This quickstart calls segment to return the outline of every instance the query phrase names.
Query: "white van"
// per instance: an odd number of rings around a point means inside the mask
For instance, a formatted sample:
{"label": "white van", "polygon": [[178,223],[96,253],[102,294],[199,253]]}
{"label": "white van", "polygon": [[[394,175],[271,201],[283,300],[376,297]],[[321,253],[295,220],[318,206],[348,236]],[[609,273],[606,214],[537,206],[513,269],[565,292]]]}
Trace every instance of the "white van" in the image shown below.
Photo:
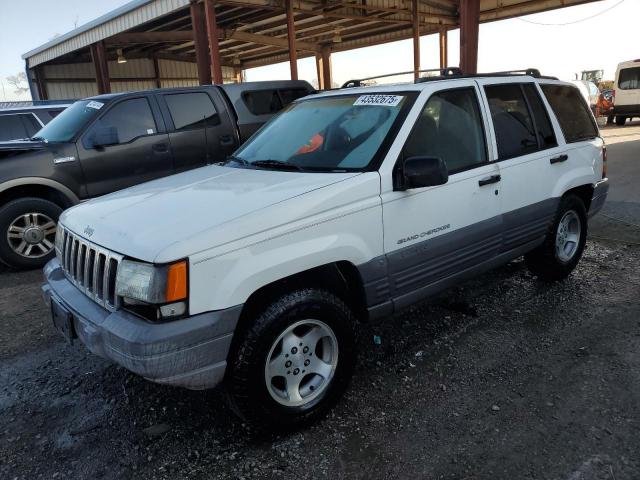
{"label": "white van", "polygon": [[617,68],[614,87],[615,91],[614,113],[616,124],[620,126],[624,125],[627,119],[631,119],[634,117],[640,117],[640,59],[620,63]]}

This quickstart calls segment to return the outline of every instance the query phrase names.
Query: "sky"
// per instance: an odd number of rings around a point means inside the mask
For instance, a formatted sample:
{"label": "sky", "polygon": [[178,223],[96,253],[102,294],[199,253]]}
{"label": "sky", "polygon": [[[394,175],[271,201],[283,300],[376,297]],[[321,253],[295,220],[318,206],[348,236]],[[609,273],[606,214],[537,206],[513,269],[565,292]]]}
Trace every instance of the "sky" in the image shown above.
{"label": "sky", "polygon": [[[480,25],[478,70],[486,72],[537,67],[542,73],[569,80],[583,70],[604,69],[606,79],[613,79],[617,63],[623,61],[640,58],[640,42],[637,37],[640,17],[640,0],[605,0],[585,5],[561,9],[525,17]],[[5,77],[25,70],[21,55],[53,38],[57,34],[62,34],[124,4],[126,0],[0,0],[0,101],[16,98]],[[332,54],[332,66],[334,81],[340,84],[349,79],[393,72],[411,70],[413,66],[412,45],[410,40]],[[289,79],[288,63],[246,70],[246,80]],[[421,37],[421,68],[437,68],[439,64],[437,35]],[[311,81],[316,79],[315,59],[310,58],[298,60],[299,78]],[[455,30],[449,32],[449,66],[456,66],[459,62],[459,32]]]}

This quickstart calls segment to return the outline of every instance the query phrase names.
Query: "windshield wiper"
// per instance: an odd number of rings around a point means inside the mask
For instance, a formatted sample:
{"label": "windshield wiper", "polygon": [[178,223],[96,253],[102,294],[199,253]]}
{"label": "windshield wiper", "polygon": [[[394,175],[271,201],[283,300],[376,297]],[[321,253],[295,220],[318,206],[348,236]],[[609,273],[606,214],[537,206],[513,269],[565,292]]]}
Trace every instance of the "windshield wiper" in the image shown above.
{"label": "windshield wiper", "polygon": [[250,163],[250,165],[255,166],[261,167],[278,169],[285,170],[294,170],[302,172],[304,169],[297,165],[285,162],[278,160],[268,159],[270,160],[258,160]]}
{"label": "windshield wiper", "polygon": [[33,136],[35,137],[30,137],[29,140],[34,141],[42,141],[46,142],[46,139],[44,137],[38,136]]}
{"label": "windshield wiper", "polygon": [[233,155],[229,155],[226,159],[223,164],[226,164],[232,161],[234,161],[241,164],[246,166],[250,166],[252,164],[251,163],[244,159],[240,157]]}

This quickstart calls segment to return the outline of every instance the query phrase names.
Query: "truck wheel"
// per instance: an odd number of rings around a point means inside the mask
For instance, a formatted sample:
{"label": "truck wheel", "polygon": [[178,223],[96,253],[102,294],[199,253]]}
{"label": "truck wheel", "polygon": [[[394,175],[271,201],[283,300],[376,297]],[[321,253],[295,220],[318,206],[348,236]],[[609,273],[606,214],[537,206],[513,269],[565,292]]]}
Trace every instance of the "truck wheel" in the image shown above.
{"label": "truck wheel", "polygon": [[356,328],[354,316],[344,302],[328,291],[312,288],[307,288],[285,294],[265,309],[263,313],[240,334],[229,356],[229,362],[226,378],[226,393],[232,410],[243,419],[257,426],[267,426],[273,429],[288,429],[317,419],[336,403],[348,385],[356,359]]}
{"label": "truck wheel", "polygon": [[626,117],[624,116],[616,116],[615,118],[615,122],[617,126],[622,126],[624,125],[626,121]]}
{"label": "truck wheel", "polygon": [[9,266],[18,269],[32,269],[41,267],[54,256],[54,247],[57,222],[62,210],[59,206],[50,201],[33,197],[27,197],[11,201],[0,208],[0,260]]}
{"label": "truck wheel", "polygon": [[553,222],[542,245],[524,256],[529,270],[542,280],[553,281],[564,279],[571,273],[581,258],[586,241],[587,233],[587,213],[583,202],[577,195],[569,194],[562,198]]}

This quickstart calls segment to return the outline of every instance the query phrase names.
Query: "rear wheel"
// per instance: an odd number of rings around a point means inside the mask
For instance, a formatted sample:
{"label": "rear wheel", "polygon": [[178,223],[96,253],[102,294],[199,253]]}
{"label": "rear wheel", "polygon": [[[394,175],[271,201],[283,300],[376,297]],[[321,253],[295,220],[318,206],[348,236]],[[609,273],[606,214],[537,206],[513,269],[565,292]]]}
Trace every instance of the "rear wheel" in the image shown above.
{"label": "rear wheel", "polygon": [[50,259],[54,256],[54,245],[57,222],[62,210],[58,205],[47,200],[33,197],[28,197],[14,200],[0,208],[0,260],[9,266],[18,269],[27,269],[40,268]]}
{"label": "rear wheel", "polygon": [[230,355],[226,381],[227,396],[231,407],[239,416],[255,425],[276,428],[289,428],[312,421],[323,414],[336,403],[348,385],[356,359],[355,321],[350,309],[337,297],[328,291],[309,288],[288,293],[273,302],[239,337]]}
{"label": "rear wheel", "polygon": [[569,194],[561,199],[556,215],[543,244],[535,250],[524,256],[529,269],[542,280],[553,281],[566,278],[573,270],[581,258],[586,241],[587,231],[587,213],[583,202],[577,195]]}
{"label": "rear wheel", "polygon": [[615,118],[615,122],[617,126],[622,126],[624,125],[626,121],[626,117],[624,116],[616,116]]}

